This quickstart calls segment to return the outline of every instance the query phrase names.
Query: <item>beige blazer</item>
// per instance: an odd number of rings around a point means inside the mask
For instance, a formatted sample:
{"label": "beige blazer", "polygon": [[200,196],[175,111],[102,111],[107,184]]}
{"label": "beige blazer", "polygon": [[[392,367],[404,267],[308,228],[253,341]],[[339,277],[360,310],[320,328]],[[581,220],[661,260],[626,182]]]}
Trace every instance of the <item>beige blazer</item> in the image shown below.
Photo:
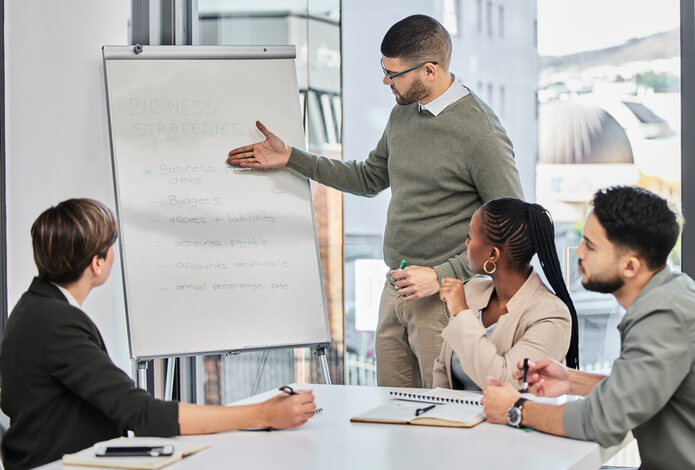
{"label": "beige blazer", "polygon": [[435,361],[433,373],[433,387],[452,388],[451,360],[454,350],[459,358],[464,372],[481,388],[487,385],[487,376],[518,385],[511,375],[516,371],[518,362],[526,358],[537,361],[547,356],[563,362],[570,343],[571,319],[567,306],[545,286],[537,274],[533,272],[507,304],[507,313],[500,317],[489,338],[484,327],[478,318],[478,311],[487,306],[494,288],[492,280],[488,278],[473,278],[464,286],[469,309],[452,316],[447,327],[442,331],[443,343],[439,357]]}

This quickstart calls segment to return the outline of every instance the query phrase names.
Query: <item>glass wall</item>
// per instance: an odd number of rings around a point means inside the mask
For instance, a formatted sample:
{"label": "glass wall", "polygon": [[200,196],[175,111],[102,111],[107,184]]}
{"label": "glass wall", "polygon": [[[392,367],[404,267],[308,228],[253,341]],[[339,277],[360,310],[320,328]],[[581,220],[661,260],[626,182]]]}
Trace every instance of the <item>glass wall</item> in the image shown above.
{"label": "glass wall", "polygon": [[[582,227],[590,206],[591,196],[597,189],[618,184],[637,185],[662,195],[680,212],[681,190],[680,159],[680,41],[678,1],[632,0],[602,1],[538,0],[539,53],[541,57],[538,82],[539,94],[539,155],[536,191],[537,201],[551,211],[555,220],[557,243],[565,264],[566,275],[580,320],[580,365],[582,370],[608,373],[620,349],[619,333],[616,328],[624,312],[612,296],[588,292],[582,288],[574,250],[581,240]],[[669,257],[669,265],[680,270],[680,242]]]}

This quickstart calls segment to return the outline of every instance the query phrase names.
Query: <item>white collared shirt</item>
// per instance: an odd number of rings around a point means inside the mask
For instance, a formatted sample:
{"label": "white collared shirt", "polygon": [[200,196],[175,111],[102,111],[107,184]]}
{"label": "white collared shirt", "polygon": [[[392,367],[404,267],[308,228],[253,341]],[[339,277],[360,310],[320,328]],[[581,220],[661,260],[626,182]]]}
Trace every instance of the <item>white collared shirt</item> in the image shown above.
{"label": "white collared shirt", "polygon": [[70,292],[61,286],[57,284],[52,282],[52,284],[56,286],[61,292],[65,297],[69,303],[69,304],[82,310],[81,306],[77,301],[70,293]]}
{"label": "white collared shirt", "polygon": [[454,77],[453,73],[454,81],[447,90],[438,97],[426,104],[422,104],[418,102],[418,108],[421,113],[424,109],[428,111],[433,115],[436,116],[444,110],[448,106],[463,97],[469,94],[469,90]]}

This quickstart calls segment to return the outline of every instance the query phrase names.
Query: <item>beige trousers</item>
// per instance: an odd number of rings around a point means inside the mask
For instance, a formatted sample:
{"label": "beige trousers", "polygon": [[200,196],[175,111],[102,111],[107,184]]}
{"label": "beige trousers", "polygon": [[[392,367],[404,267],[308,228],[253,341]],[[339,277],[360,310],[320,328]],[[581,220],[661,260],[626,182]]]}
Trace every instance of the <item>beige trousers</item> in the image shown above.
{"label": "beige trousers", "polygon": [[379,386],[425,388],[431,388],[433,381],[432,373],[434,362],[439,355],[442,343],[441,332],[448,324],[450,316],[445,304],[440,300],[438,294],[408,302],[401,300],[392,284],[386,281],[381,298],[376,336],[377,380]]}

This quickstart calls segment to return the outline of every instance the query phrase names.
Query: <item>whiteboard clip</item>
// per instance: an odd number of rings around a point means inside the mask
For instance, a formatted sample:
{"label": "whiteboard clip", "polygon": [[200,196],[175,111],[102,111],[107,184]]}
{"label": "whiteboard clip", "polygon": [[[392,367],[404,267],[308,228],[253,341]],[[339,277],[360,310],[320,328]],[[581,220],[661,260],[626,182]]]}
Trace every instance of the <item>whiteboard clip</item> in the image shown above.
{"label": "whiteboard clip", "polygon": [[137,55],[143,52],[143,46],[140,44],[136,44],[133,48],[133,52]]}

